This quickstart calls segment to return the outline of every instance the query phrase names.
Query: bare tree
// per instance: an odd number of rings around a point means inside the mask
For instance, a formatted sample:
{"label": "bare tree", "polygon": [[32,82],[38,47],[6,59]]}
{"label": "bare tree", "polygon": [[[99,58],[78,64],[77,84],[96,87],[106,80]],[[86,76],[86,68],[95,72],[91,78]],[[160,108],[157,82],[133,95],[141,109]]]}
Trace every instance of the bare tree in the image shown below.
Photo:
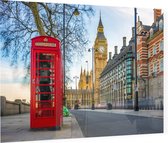
{"label": "bare tree", "polygon": [[[63,4],[50,3],[32,2],[27,2],[21,1],[23,2],[13,1],[4,0],[0,2],[0,37],[3,43],[1,47],[2,54],[6,57],[10,57],[12,65],[17,65],[18,61],[21,60],[24,62],[25,67],[27,70],[25,77],[29,76],[30,62],[30,54],[31,38],[32,38],[38,35],[45,35],[54,37],[59,39],[63,42]],[[66,4],[65,14],[66,16],[66,22],[65,20],[66,26],[66,44],[65,42],[66,48],[66,73],[71,68],[69,68],[72,63],[72,57],[75,55],[82,56],[83,51],[87,45],[89,41],[87,35],[87,31],[85,23],[87,19],[89,19],[95,14],[91,6],[81,5],[70,5]],[[73,12],[75,8],[78,8],[80,15],[77,17],[73,16]],[[68,76],[65,78],[68,79]]]}

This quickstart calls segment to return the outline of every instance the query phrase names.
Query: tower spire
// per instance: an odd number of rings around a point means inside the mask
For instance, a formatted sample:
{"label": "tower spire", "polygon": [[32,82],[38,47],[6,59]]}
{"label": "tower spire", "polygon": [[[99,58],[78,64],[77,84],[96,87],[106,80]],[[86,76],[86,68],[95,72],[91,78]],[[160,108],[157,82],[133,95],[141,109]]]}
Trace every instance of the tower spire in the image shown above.
{"label": "tower spire", "polygon": [[83,73],[82,72],[82,65],[81,67],[81,71],[80,75],[81,77]]}
{"label": "tower spire", "polygon": [[103,26],[101,18],[101,10],[100,12],[100,16],[99,23],[98,27],[100,28],[104,27]]}
{"label": "tower spire", "polygon": [[99,22],[97,30],[97,38],[100,39],[106,39],[104,35],[104,28],[102,23],[101,12],[100,10],[100,15]]}

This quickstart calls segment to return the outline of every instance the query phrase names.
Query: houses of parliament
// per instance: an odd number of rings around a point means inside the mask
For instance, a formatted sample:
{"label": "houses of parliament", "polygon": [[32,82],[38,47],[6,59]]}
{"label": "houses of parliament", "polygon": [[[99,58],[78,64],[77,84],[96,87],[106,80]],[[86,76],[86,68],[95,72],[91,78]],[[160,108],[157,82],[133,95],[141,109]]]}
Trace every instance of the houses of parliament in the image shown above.
{"label": "houses of parliament", "polygon": [[96,106],[100,104],[100,100],[99,79],[101,73],[106,65],[107,61],[107,53],[108,47],[107,40],[104,34],[104,27],[102,22],[101,15],[100,16],[99,21],[97,29],[97,33],[96,38],[93,44],[93,48],[89,48],[92,50],[93,54],[93,71],[87,71],[85,68],[84,70],[81,66],[81,71],[78,84],[78,89],[75,89],[67,90],[66,97],[67,106],[69,106],[73,108],[75,103],[78,102],[80,106],[88,108],[90,108],[94,102],[95,107]]}

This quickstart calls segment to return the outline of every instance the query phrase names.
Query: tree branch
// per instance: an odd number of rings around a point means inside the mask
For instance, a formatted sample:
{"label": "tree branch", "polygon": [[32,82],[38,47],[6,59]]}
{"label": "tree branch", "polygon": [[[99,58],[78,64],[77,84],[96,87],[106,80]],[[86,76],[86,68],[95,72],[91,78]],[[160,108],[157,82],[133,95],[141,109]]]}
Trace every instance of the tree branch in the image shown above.
{"label": "tree branch", "polygon": [[33,14],[35,23],[36,23],[37,28],[40,35],[46,35],[45,31],[44,30],[42,22],[40,18],[40,16],[38,10],[38,6],[37,2],[28,2],[30,3],[26,2],[23,2],[23,4],[24,4],[30,8]]}

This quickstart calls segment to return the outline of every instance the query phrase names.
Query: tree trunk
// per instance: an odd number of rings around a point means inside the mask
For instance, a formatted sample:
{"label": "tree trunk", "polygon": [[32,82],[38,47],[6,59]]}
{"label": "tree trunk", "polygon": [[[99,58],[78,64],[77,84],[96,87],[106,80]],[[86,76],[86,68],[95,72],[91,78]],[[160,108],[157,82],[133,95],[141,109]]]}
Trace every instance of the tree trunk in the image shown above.
{"label": "tree trunk", "polygon": [[33,14],[35,22],[36,25],[40,35],[43,36],[41,35],[46,35],[45,30],[44,32],[44,28],[41,20],[40,17],[38,10],[38,6],[37,2],[30,2],[28,6],[29,6]]}

